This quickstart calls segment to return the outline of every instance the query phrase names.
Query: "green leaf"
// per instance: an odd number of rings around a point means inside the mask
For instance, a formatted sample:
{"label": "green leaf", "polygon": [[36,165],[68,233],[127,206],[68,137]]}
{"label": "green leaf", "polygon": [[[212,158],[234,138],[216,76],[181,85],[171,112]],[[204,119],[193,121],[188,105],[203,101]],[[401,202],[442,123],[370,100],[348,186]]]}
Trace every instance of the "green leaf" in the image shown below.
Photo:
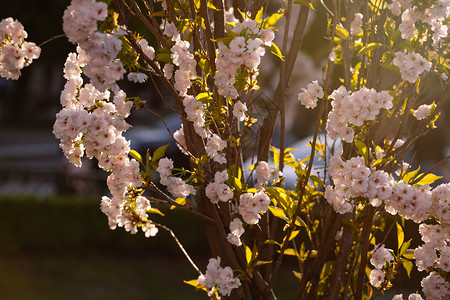
{"label": "green leaf", "polygon": [[403,258],[404,256],[405,258],[410,260],[415,258],[414,250],[412,249],[408,249],[402,254]]}
{"label": "green leaf", "polygon": [[420,169],[420,167],[417,167],[419,168],[415,170],[410,172],[406,173],[403,178],[402,178],[404,182],[409,183],[410,183],[410,182],[416,175]]}
{"label": "green leaf", "polygon": [[156,55],[156,60],[160,62],[171,63],[172,63],[171,54],[169,53],[163,53],[161,52]]}
{"label": "green leaf", "polygon": [[398,223],[396,223],[397,229],[398,245],[398,249],[399,251],[404,241],[404,232],[402,226]]}
{"label": "green leaf", "polygon": [[207,291],[206,287],[203,287],[205,286],[199,284],[197,279],[192,279],[194,280],[190,280],[188,281],[184,280],[183,282],[189,285],[196,287],[197,290],[202,290]]}
{"label": "green leaf", "polygon": [[368,150],[366,144],[362,141],[358,139],[355,139],[355,146],[356,146],[358,150],[358,154],[359,154],[365,158],[366,160],[368,155]]}
{"label": "green leaf", "polygon": [[155,208],[152,208],[145,210],[149,213],[158,214],[162,216],[165,216],[159,209]]}
{"label": "green leaf", "polygon": [[[183,206],[186,205],[186,199],[184,198],[177,198],[176,197],[175,202]],[[172,210],[176,208],[176,207],[177,206],[173,205],[169,208]]]}
{"label": "green leaf", "polygon": [[192,279],[194,280],[190,280],[188,281],[184,280],[183,282],[189,285],[196,287],[199,285],[197,279]]}
{"label": "green leaf", "polygon": [[371,51],[382,46],[382,44],[380,43],[370,43],[361,48],[357,54],[358,55],[360,55]]}
{"label": "green leaf", "polygon": [[285,213],[282,208],[271,206],[268,207],[270,211],[275,217],[285,220],[287,223],[288,219]]}
{"label": "green leaf", "polygon": [[252,252],[250,248],[244,244],[245,250],[245,252],[247,264],[250,264],[252,257]]}
{"label": "green leaf", "polygon": [[255,17],[255,22],[256,20],[259,24],[262,18],[264,8],[262,5],[260,9],[258,12]]}
{"label": "green leaf", "polygon": [[155,150],[153,154],[152,161],[153,162],[154,162],[158,160],[163,157],[164,157],[166,151],[169,144],[162,146]]}
{"label": "green leaf", "polygon": [[378,165],[383,164],[386,162],[390,161],[392,159],[390,158],[381,158],[383,159],[379,159],[375,161],[374,162],[372,165],[372,167],[374,167]]}
{"label": "green leaf", "polygon": [[212,93],[206,92],[201,92],[203,93],[199,93],[196,98],[197,98],[197,100],[202,102],[205,103],[209,103],[212,99]]}
{"label": "green leaf", "polygon": [[287,248],[286,250],[285,248],[284,255],[297,256],[298,256],[298,253],[292,248]]}
{"label": "green leaf", "polygon": [[272,27],[274,25],[283,17],[284,13],[285,12],[280,12],[282,13],[275,13],[273,14],[269,17],[264,20],[263,28],[264,27],[266,29]]}
{"label": "green leaf", "polygon": [[297,216],[295,223],[295,225],[302,227],[303,227],[307,228],[307,226],[303,219],[300,218],[300,216]]}
{"label": "green leaf", "polygon": [[[426,175],[415,184],[420,185],[431,184],[433,183],[437,180],[441,178],[443,178],[443,176],[438,176],[430,173]],[[421,175],[417,176],[420,177],[420,176]]]}
{"label": "green leaf", "polygon": [[143,164],[142,156],[136,151],[134,150],[130,150],[129,153],[129,155],[142,164]]}
{"label": "green leaf", "polygon": [[267,240],[263,243],[266,244],[272,244],[280,246],[282,245],[274,240]]}
{"label": "green leaf", "polygon": [[213,10],[218,11],[219,9],[215,7],[211,1],[208,1],[207,6],[208,8]]}
{"label": "green leaf", "polygon": [[310,179],[314,182],[315,182],[320,185],[323,186],[325,186],[325,184],[323,180],[318,177],[314,175],[310,175]]}
{"label": "green leaf", "polygon": [[340,24],[336,26],[336,34],[339,38],[344,39],[348,39],[349,35],[348,31]]}
{"label": "green leaf", "polygon": [[304,0],[295,0],[294,3],[295,4],[297,4],[303,6],[308,7],[314,10],[315,10],[315,9],[312,4],[313,3],[308,2],[310,1]]}
{"label": "green leaf", "polygon": [[257,266],[255,267],[260,266],[265,264],[269,264],[273,262],[271,261],[257,261],[254,266]]}
{"label": "green leaf", "polygon": [[278,57],[282,60],[284,61],[284,57],[281,52],[281,51],[276,44],[272,42],[271,46],[269,48],[271,52],[272,53]]}
{"label": "green leaf", "polygon": [[402,258],[401,261],[402,264],[406,271],[409,278],[410,278],[410,274],[413,267],[413,263],[410,261]]}
{"label": "green leaf", "polygon": [[292,271],[294,275],[294,276],[298,278],[300,281],[302,278],[302,274],[294,270]]}
{"label": "green leaf", "polygon": [[409,247],[412,240],[411,238],[410,241],[409,239],[406,243],[405,241],[400,248],[399,255],[402,256],[404,252],[405,253],[408,249],[408,247]]}

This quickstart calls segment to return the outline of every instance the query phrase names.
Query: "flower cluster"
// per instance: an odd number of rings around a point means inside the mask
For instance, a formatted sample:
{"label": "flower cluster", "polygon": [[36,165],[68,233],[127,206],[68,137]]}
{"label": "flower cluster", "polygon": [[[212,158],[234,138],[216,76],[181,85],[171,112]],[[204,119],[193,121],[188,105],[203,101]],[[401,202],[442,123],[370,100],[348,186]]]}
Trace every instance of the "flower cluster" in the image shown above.
{"label": "flower cluster", "polygon": [[443,225],[449,228],[450,224],[450,183],[446,183],[439,185],[432,190],[431,204],[429,208],[429,214],[434,217],[438,218]]}
{"label": "flower cluster", "polygon": [[436,272],[432,272],[421,281],[422,290],[426,297],[426,299],[435,300],[444,300],[449,299],[450,295],[450,283],[447,281]]}
{"label": "flower cluster", "polygon": [[353,141],[354,133],[354,129],[347,124],[350,124],[356,126],[362,126],[365,121],[374,120],[382,108],[389,109],[392,107],[392,97],[385,91],[378,92],[374,89],[363,88],[352,93],[346,90],[345,87],[341,86],[331,94],[333,110],[328,115],[326,126],[326,130],[332,139],[336,139],[338,136],[344,141],[349,143]]}
{"label": "flower cluster", "polygon": [[[416,6],[412,6],[412,0],[393,0],[392,4],[388,4],[388,7],[395,16],[401,16],[401,23],[399,27],[402,39],[411,39],[415,37],[416,31],[416,22],[420,20],[424,24],[428,24],[433,33],[432,38],[434,45],[438,46],[443,38],[447,37],[448,33],[448,27],[445,23],[450,14],[450,3],[445,0],[436,1],[432,6],[428,7],[423,11]],[[402,7],[404,10],[402,13]]]}
{"label": "flower cluster", "polygon": [[411,83],[415,82],[420,74],[431,69],[431,63],[424,58],[418,53],[413,52],[409,53],[399,51],[394,54],[393,64],[398,67],[399,67],[402,79]]}
{"label": "flower cluster", "polygon": [[111,229],[115,229],[116,226],[124,227],[124,229],[132,234],[137,233],[138,226],[141,226],[146,237],[155,236],[158,231],[157,227],[152,222],[147,219],[148,217],[147,211],[151,209],[150,201],[146,198],[142,196],[139,196],[134,199],[130,198],[128,202],[116,197],[110,198],[103,195],[101,203],[101,209],[108,217]]}
{"label": "flower cluster", "polygon": [[385,201],[385,210],[391,214],[398,214],[417,223],[426,220],[428,217],[427,212],[431,205],[431,189],[429,185],[415,186],[406,183],[401,180],[392,186],[392,195]]}
{"label": "flower cluster", "polygon": [[217,285],[220,293],[224,296],[229,296],[232,290],[239,287],[241,283],[239,279],[234,277],[232,269],[228,266],[224,268],[220,267],[221,258],[217,256],[217,259],[213,258],[210,258],[207,268],[206,273],[198,277],[198,283],[204,286],[208,291],[208,295],[211,296],[215,291]]}
{"label": "flower cluster", "polygon": [[[422,296],[419,294],[415,293],[408,295],[408,300],[423,300]],[[401,294],[397,294],[391,299],[394,300],[403,300],[403,295]]]}
{"label": "flower cluster", "polygon": [[40,55],[41,50],[35,43],[24,41],[27,37],[27,33],[20,22],[11,18],[5,18],[0,23],[0,76],[9,79],[13,79],[15,80],[19,78],[21,69],[31,64],[33,59],[37,59]]}
{"label": "flower cluster", "polygon": [[351,158],[346,161],[342,161],[342,148],[338,149],[330,160],[329,173],[334,183],[334,187],[328,185],[325,192],[325,197],[337,212],[344,213],[351,211],[353,207],[352,199],[359,197],[364,197],[369,199],[370,204],[376,207],[381,205],[381,203],[390,197],[392,192],[391,185],[392,178],[385,172],[380,170],[374,171],[365,166],[364,158],[360,156]]}
{"label": "flower cluster", "polygon": [[438,270],[448,274],[450,271],[450,247],[448,244],[450,241],[450,234],[447,228],[437,225],[421,224],[419,227],[419,231],[425,244],[415,249],[414,253],[415,255],[416,265],[419,271],[427,271],[431,273],[428,276],[422,280],[423,293],[427,296],[427,299],[446,299],[445,297],[450,296],[450,284],[441,277]]}
{"label": "flower cluster", "polygon": [[385,248],[384,245],[380,245],[382,246],[378,246],[376,250],[372,253],[371,257],[370,262],[375,268],[375,269],[371,271],[370,277],[370,281],[373,286],[378,287],[381,285],[384,280],[384,273],[382,269],[386,264],[387,263],[393,260],[393,257],[390,250]]}
{"label": "flower cluster", "polygon": [[303,105],[307,108],[312,108],[312,109],[316,107],[318,99],[322,98],[324,95],[322,87],[321,87],[316,79],[312,83],[308,84],[306,89],[304,88],[300,89],[303,91],[298,94],[298,99],[301,103]]}
{"label": "flower cluster", "polygon": [[183,100],[183,103],[187,117],[189,121],[193,122],[195,132],[200,136],[204,138],[206,137],[207,133],[204,127],[205,123],[204,116],[204,111],[202,102],[197,100],[192,95],[186,95]]}
{"label": "flower cluster", "polygon": [[168,158],[161,158],[158,164],[157,171],[160,175],[160,183],[167,186],[168,190],[174,197],[179,198],[185,198],[191,195],[195,195],[196,192],[193,186],[186,183],[182,178],[178,177],[172,176],[173,163],[172,159]]}
{"label": "flower cluster", "polygon": [[183,124],[181,124],[181,128],[174,132],[173,137],[176,142],[177,146],[183,154],[188,155],[189,155],[189,153],[187,149],[187,146],[184,131]]}
{"label": "flower cluster", "polygon": [[222,138],[218,135],[213,133],[213,134],[210,133],[207,137],[206,148],[205,146],[206,152],[211,159],[220,164],[224,164],[226,163],[226,159],[225,155],[222,151],[227,147],[227,142],[221,139]]}
{"label": "flower cluster", "polygon": [[237,246],[241,246],[242,244],[241,240],[240,239],[241,235],[245,232],[242,222],[239,218],[235,218],[230,224],[229,229],[230,229],[230,233],[228,234],[227,239],[230,243]]}
{"label": "flower cluster", "polygon": [[241,194],[239,204],[239,213],[243,218],[244,221],[248,224],[258,224],[260,217],[260,213],[266,212],[271,201],[265,192],[261,191],[254,194],[249,192]]}
{"label": "flower cluster", "polygon": [[356,13],[355,16],[350,25],[350,33],[352,36],[356,36],[363,30],[361,29],[363,16],[361,13]]}
{"label": "flower cluster", "polygon": [[216,204],[220,201],[224,202],[228,202],[234,196],[233,192],[227,184],[225,184],[225,181],[228,180],[228,174],[226,170],[215,173],[215,177],[213,182],[208,183],[205,189],[206,196],[209,198],[212,203]]}
{"label": "flower cluster", "polygon": [[433,105],[429,105],[423,104],[418,107],[416,111],[415,109],[413,114],[414,116],[417,120],[421,120],[424,119],[429,116],[432,110]]}
{"label": "flower cluster", "polygon": [[171,52],[171,57],[173,65],[180,67],[175,71],[174,77],[175,81],[174,87],[179,91],[181,96],[186,95],[187,91],[192,84],[191,79],[197,78],[196,69],[196,62],[193,54],[189,52],[190,43],[186,41],[182,40],[176,28],[173,24],[166,23],[164,34],[172,38],[174,44],[170,50]]}
{"label": "flower cluster", "polygon": [[106,182],[113,198],[102,197],[102,211],[108,216],[110,228],[114,229],[118,226],[135,233],[139,224],[148,236],[156,234],[156,229],[152,223],[146,219],[145,210],[149,208],[149,203],[142,198],[137,198],[129,194],[129,190],[140,187],[142,183],[139,171],[139,163],[133,159],[129,159],[128,154],[130,150],[129,143],[121,134],[130,127],[124,119],[130,114],[132,102],[126,100],[126,93],[116,88],[112,102],[111,93],[107,91],[101,92],[92,84],[87,84],[83,86],[82,69],[85,65],[84,52],[78,47],[79,54],[70,53],[64,67],[64,76],[67,80],[60,99],[63,108],[57,115],[53,130],[55,137],[61,140],[60,146],[68,160],[79,168],[82,164],[81,159],[85,154],[89,158],[96,158],[101,169],[111,172]]}
{"label": "flower cluster", "polygon": [[265,54],[265,50],[264,46],[270,46],[274,36],[272,29],[266,29],[260,28],[257,22],[248,18],[244,19],[242,23],[233,18],[228,24],[235,24],[234,26],[228,25],[233,33],[237,35],[227,42],[219,41],[218,46],[217,58],[215,62],[218,70],[214,77],[215,83],[218,89],[219,94],[227,98],[236,99],[239,95],[235,85],[235,79],[238,73],[247,73],[250,75],[249,82],[255,81],[258,74],[258,67],[261,61],[261,57]]}
{"label": "flower cluster", "polygon": [[106,33],[98,31],[98,21],[104,21],[108,13],[108,8],[106,3],[93,0],[73,0],[64,12],[63,21],[63,29],[70,42],[79,45],[83,51],[83,56],[86,61],[85,66],[85,74],[90,78],[91,82],[97,89],[102,90],[108,87],[112,87],[114,83],[122,78],[125,71],[121,61],[116,58],[119,52],[122,48],[122,42],[120,38],[123,34],[123,30],[116,29],[110,33]]}
{"label": "flower cluster", "polygon": [[233,108],[233,116],[239,120],[241,122],[245,120],[245,119],[247,108],[246,104],[241,102],[239,99],[234,105]]}
{"label": "flower cluster", "polygon": [[282,176],[282,172],[275,168],[271,168],[266,161],[259,161],[254,171],[254,177],[256,181],[255,186],[256,189],[261,189],[268,184],[269,181],[274,181],[278,179]]}

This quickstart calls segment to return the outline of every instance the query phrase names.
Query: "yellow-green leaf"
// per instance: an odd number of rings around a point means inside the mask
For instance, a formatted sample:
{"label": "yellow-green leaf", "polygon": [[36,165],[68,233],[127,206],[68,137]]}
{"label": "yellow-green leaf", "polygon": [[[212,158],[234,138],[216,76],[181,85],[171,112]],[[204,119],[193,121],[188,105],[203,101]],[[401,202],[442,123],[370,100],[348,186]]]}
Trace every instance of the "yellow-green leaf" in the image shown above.
{"label": "yellow-green leaf", "polygon": [[257,261],[255,264],[255,266],[262,266],[260,265],[269,264],[273,262],[271,261]]}
{"label": "yellow-green leaf", "polygon": [[409,239],[408,241],[403,243],[400,249],[399,254],[401,256],[408,250],[408,246],[409,247],[412,240],[413,239]]}
{"label": "yellow-green leaf", "polygon": [[145,210],[149,213],[158,214],[162,216],[164,216],[164,215],[159,209],[155,208],[152,208]]}
{"label": "yellow-green leaf", "polygon": [[263,243],[266,244],[272,244],[280,246],[282,245],[274,240],[267,240]]}
{"label": "yellow-green leaf", "polygon": [[[176,197],[175,202],[183,206],[186,204],[186,199],[184,198],[177,198]],[[177,207],[174,205],[173,204],[170,208],[172,210]]]}
{"label": "yellow-green leaf", "polygon": [[156,161],[163,157],[164,157],[166,150],[169,144],[162,146],[155,150],[153,154],[152,161]]}
{"label": "yellow-green leaf", "polygon": [[313,3],[308,2],[310,1],[304,0],[295,0],[294,3],[295,4],[297,4],[303,6],[308,7],[314,10],[315,10],[315,9],[312,4]]}
{"label": "yellow-green leaf", "polygon": [[325,184],[323,180],[318,177],[314,175],[310,175],[310,179],[314,182],[315,182],[320,185],[323,186],[325,186]]}
{"label": "yellow-green leaf", "polygon": [[266,28],[272,27],[274,25],[283,17],[284,13],[282,12],[280,13],[275,13],[273,14],[269,17],[265,19],[263,27]]}
{"label": "yellow-green leaf", "polygon": [[[425,175],[422,179],[419,180],[416,184],[420,185],[431,184],[435,182],[437,180],[441,178],[443,178],[443,176],[438,176],[430,173],[430,174]],[[420,176],[419,174],[418,178]]]}
{"label": "yellow-green leaf", "polygon": [[269,48],[271,52],[272,53],[278,57],[282,60],[284,61],[284,57],[281,52],[281,51],[276,44],[272,42],[271,46]]}
{"label": "yellow-green leaf", "polygon": [[197,100],[205,103],[210,102],[208,101],[212,100],[212,93],[206,92],[201,92],[203,93],[199,93],[196,98],[197,98]]}
{"label": "yellow-green leaf", "polygon": [[349,36],[349,34],[347,30],[340,24],[336,26],[336,34],[339,38],[343,39],[347,39]]}
{"label": "yellow-green leaf", "polygon": [[371,51],[382,46],[382,44],[380,43],[370,43],[361,48],[357,54],[358,55],[360,55]]}
{"label": "yellow-green leaf", "polygon": [[255,17],[255,21],[260,22],[260,21],[262,18],[264,8],[262,5],[260,9],[258,12]]}
{"label": "yellow-green leaf", "polygon": [[413,178],[414,178],[420,169],[420,165],[416,170],[406,173],[403,178],[402,178],[404,182],[409,183],[412,179]]}
{"label": "yellow-green leaf", "polygon": [[298,253],[292,248],[287,248],[286,250],[285,248],[284,255],[297,256],[298,256]]}
{"label": "yellow-green leaf", "polygon": [[283,209],[277,207],[271,206],[268,207],[271,213],[276,217],[282,219],[286,221],[288,221],[288,219]]}
{"label": "yellow-green leaf", "polygon": [[207,291],[206,287],[202,285],[199,284],[197,279],[194,279],[192,280],[187,281],[185,279],[183,282],[189,285],[193,286],[198,290],[202,290]]}
{"label": "yellow-green leaf", "polygon": [[291,236],[290,234],[289,241],[291,241],[293,239],[299,234],[300,230],[294,230],[293,232],[292,230]]}
{"label": "yellow-green leaf", "polygon": [[136,151],[134,150],[130,150],[129,153],[129,155],[142,164],[143,164],[142,156]]}
{"label": "yellow-green leaf", "polygon": [[195,287],[199,285],[198,282],[198,280],[196,279],[192,279],[194,280],[184,280],[183,282],[187,284]]}
{"label": "yellow-green leaf", "polygon": [[358,139],[355,139],[355,146],[356,146],[358,150],[358,154],[359,154],[365,158],[367,158],[368,152],[368,150],[366,144],[362,141]]}
{"label": "yellow-green leaf", "polygon": [[250,264],[252,257],[252,253],[251,249],[248,246],[244,245],[245,249],[245,252],[247,264]]}
{"label": "yellow-green leaf", "polygon": [[415,258],[414,250],[412,249],[408,249],[401,255],[407,259],[411,259],[410,260]]}
{"label": "yellow-green leaf", "polygon": [[215,7],[211,1],[208,1],[207,6],[208,8],[213,10],[218,11],[219,9]]}
{"label": "yellow-green leaf", "polygon": [[398,249],[399,251],[404,241],[404,232],[402,226],[398,223],[396,223],[397,227],[398,246]]}
{"label": "yellow-green leaf", "polygon": [[300,281],[302,278],[302,274],[294,270],[292,271],[294,275],[294,276],[298,278]]}
{"label": "yellow-green leaf", "polygon": [[413,267],[413,263],[410,261],[402,258],[401,261],[401,262],[407,273],[408,277],[410,277],[410,274]]}

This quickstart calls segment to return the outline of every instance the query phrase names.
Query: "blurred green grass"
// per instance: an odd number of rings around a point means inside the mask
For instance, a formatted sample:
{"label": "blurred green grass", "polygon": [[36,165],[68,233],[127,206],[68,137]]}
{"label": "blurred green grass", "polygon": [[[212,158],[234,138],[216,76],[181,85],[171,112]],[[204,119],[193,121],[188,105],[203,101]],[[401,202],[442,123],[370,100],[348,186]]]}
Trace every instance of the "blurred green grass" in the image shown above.
{"label": "blurred green grass", "polygon": [[[38,199],[30,196],[14,197],[1,196],[0,201],[0,299],[22,300],[35,299],[96,299],[149,299],[153,300],[178,299],[209,299],[203,291],[195,291],[194,287],[184,284],[183,280],[197,279],[198,275],[182,254],[180,250],[167,232],[161,231],[154,237],[146,239],[142,232],[132,235],[121,228],[114,230],[109,229],[106,216],[99,209],[100,198],[94,197],[71,197],[61,196],[43,199]],[[185,212],[165,210],[166,216],[152,215],[152,219],[166,225],[174,231],[201,270],[205,270],[210,255],[201,221]],[[295,258],[286,256],[275,286],[275,292],[279,299],[290,299],[295,292],[297,280],[290,270],[297,268]],[[412,291],[420,290],[420,280],[423,275],[413,270],[411,281],[403,272],[402,276],[403,286]],[[417,235],[417,225],[409,224],[405,230],[406,236]],[[390,240],[386,242],[388,248],[396,248],[396,241]],[[415,248],[421,239],[417,236],[411,246]],[[392,299],[394,290],[389,297],[377,297],[377,299]]]}
{"label": "blurred green grass", "polygon": [[0,298],[13,300],[32,299],[36,300],[69,299],[100,299],[162,299],[209,299],[203,291],[196,292],[194,287],[185,284],[181,281],[192,279],[198,276],[188,263],[179,259],[173,259],[159,255],[125,255],[116,255],[97,253],[84,254],[80,253],[56,254],[12,255],[0,257]]}

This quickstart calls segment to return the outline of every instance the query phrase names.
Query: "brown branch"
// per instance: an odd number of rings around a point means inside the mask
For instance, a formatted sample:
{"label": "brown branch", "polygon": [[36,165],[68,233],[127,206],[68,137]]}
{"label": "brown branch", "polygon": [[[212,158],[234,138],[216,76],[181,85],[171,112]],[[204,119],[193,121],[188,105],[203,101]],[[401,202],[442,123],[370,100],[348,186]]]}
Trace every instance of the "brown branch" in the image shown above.
{"label": "brown branch", "polygon": [[365,273],[366,266],[367,262],[367,256],[369,245],[370,245],[369,240],[370,233],[372,228],[372,224],[373,218],[376,208],[371,205],[367,205],[364,211],[366,215],[364,218],[364,225],[360,240],[361,246],[361,250],[360,254],[361,256],[360,263],[357,276],[357,285],[356,283],[357,288],[356,292],[355,299],[359,300],[362,299],[362,292]]}
{"label": "brown branch", "polygon": [[280,101],[283,99],[282,95],[287,92],[282,87],[290,80],[292,73],[304,35],[307,20],[309,12],[309,7],[302,6],[299,13],[296,26],[294,32],[294,39],[291,44],[289,52],[286,58],[286,70],[284,76],[284,83],[280,81],[276,89],[273,99],[274,105],[276,109],[268,111],[268,116],[265,118],[259,134],[258,161],[267,161],[269,153],[270,140],[273,134],[274,128],[281,105]]}

